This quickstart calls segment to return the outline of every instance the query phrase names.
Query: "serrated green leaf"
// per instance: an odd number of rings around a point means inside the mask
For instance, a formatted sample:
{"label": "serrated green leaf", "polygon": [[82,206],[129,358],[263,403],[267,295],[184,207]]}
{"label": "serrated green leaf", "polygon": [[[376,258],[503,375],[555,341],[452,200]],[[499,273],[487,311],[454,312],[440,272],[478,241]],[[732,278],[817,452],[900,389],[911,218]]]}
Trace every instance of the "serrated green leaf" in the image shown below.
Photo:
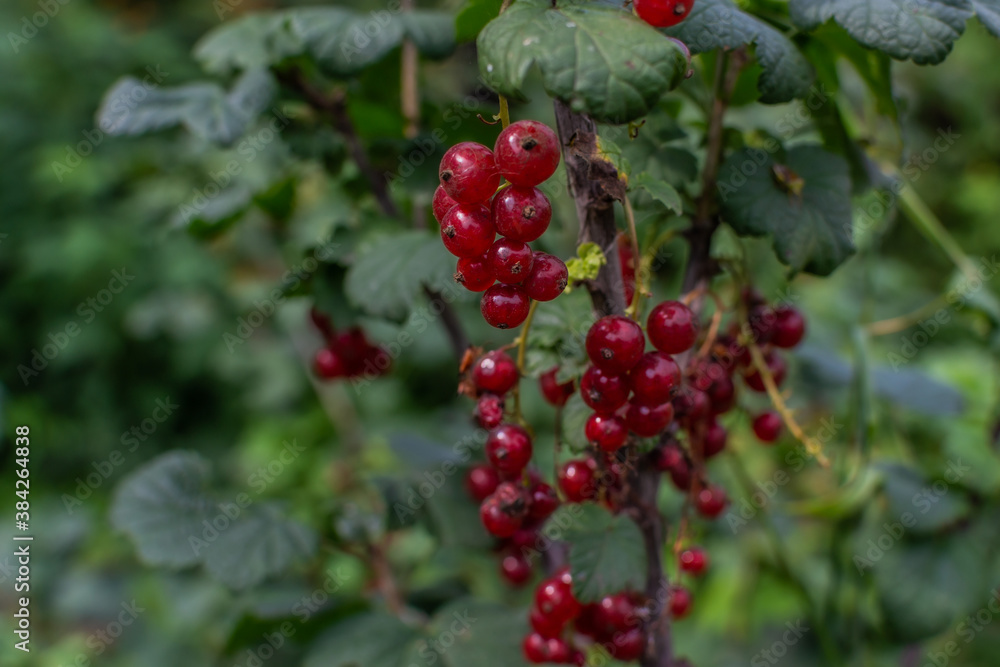
{"label": "serrated green leaf", "polygon": [[421,636],[418,631],[406,625],[396,617],[381,613],[368,613],[356,616],[336,625],[316,641],[304,660],[304,667],[406,667]]}
{"label": "serrated green leaf", "polygon": [[304,45],[300,35],[295,31],[285,12],[252,14],[232,19],[205,34],[194,47],[193,55],[208,72],[224,75],[237,71],[259,68],[266,68],[279,63],[286,58],[302,52]]}
{"label": "serrated green leaf", "polygon": [[[514,610],[495,603],[473,598],[459,598],[440,608],[431,620],[429,630],[432,635],[440,638],[439,645],[448,647],[442,656],[444,664],[451,667],[526,667],[521,648],[521,642],[528,632],[527,614],[522,610]],[[429,664],[425,660],[420,664]]]}
{"label": "serrated green leaf", "polygon": [[[827,276],[855,251],[851,237],[852,215],[850,195],[851,185],[846,162],[838,156],[829,153],[817,146],[797,146],[787,151],[783,166],[778,164],[773,156],[760,149],[744,149],[731,155],[720,170],[719,191],[725,220],[740,234],[754,236],[771,235],[775,249],[780,259],[794,270]],[[783,173],[790,185],[781,185],[775,166],[789,168],[794,174]]]}
{"label": "serrated green leaf", "polygon": [[973,7],[979,20],[988,31],[995,37],[1000,37],[1000,2],[997,0],[970,0]]}
{"label": "serrated green leaf", "polygon": [[789,9],[793,23],[805,30],[811,30],[832,19],[844,28],[856,40],[866,47],[879,50],[898,60],[910,59],[919,64],[935,64],[944,60],[955,42],[963,34],[966,21],[974,14],[967,0],[791,0]]}
{"label": "serrated green leaf", "polygon": [[653,178],[646,173],[642,173],[629,181],[632,187],[644,190],[668,209],[677,214],[682,213],[682,203],[679,194],[674,187],[662,180]]}
{"label": "serrated green leaf", "polygon": [[483,28],[493,19],[498,16],[504,0],[468,0],[459,12],[455,19],[456,35],[458,42],[474,41]]}
{"label": "serrated green leaf", "polygon": [[[942,480],[927,480],[921,472],[898,464],[885,464],[880,467],[884,476],[884,491],[887,501],[887,516],[891,518],[903,517],[907,513],[913,517],[913,526],[908,528],[914,535],[933,533],[954,525],[968,515],[971,509],[968,500],[962,490],[953,484]],[[945,483],[944,492],[939,492],[942,483]]]}
{"label": "serrated green leaf", "polygon": [[523,99],[524,80],[533,63],[541,71],[543,86],[548,94],[566,103],[575,111],[588,114],[599,122],[621,124],[640,118],[652,109],[663,94],[680,84],[687,70],[687,59],[679,47],[642,21],[614,6],[566,1],[554,8],[549,0],[518,0],[503,14],[488,24],[477,40],[480,70],[486,84],[503,95]]}
{"label": "serrated green leaf", "polygon": [[566,445],[574,451],[579,452],[587,448],[588,442],[585,436],[585,425],[593,410],[582,400],[579,390],[568,399],[562,411],[563,422],[562,427],[563,438]]}
{"label": "serrated green leaf", "polygon": [[807,60],[784,34],[763,21],[742,11],[731,0],[697,0],[688,18],[677,26],[663,31],[686,43],[694,55],[718,49],[732,49],[742,45],[756,45],[756,59],[763,69],[758,80],[758,88],[761,94],[761,101],[767,103],[781,103],[807,95],[815,75]]}
{"label": "serrated green leaf", "polygon": [[346,294],[353,304],[370,314],[399,322],[404,320],[425,285],[432,288],[441,286],[452,279],[455,262],[442,245],[439,238],[424,231],[407,231],[382,239],[363,252],[348,271],[345,281]]}
{"label": "serrated green leaf", "polygon": [[443,11],[421,10],[403,12],[401,17],[406,35],[413,43],[421,54],[431,59],[441,59],[450,55],[456,49],[456,41],[455,20],[452,14]]}
{"label": "serrated green leaf", "polygon": [[583,505],[580,514],[566,532],[566,540],[570,546],[569,561],[573,579],[574,594],[582,602],[594,602],[606,595],[627,590],[640,590],[645,578],[646,560],[641,532],[633,521],[622,515],[615,516],[602,507],[592,504]]}
{"label": "serrated green leaf", "polygon": [[596,243],[589,242],[580,245],[577,249],[577,257],[568,259],[566,263],[570,285],[575,281],[592,280],[596,278],[601,267],[607,263],[607,259],[600,247]]}

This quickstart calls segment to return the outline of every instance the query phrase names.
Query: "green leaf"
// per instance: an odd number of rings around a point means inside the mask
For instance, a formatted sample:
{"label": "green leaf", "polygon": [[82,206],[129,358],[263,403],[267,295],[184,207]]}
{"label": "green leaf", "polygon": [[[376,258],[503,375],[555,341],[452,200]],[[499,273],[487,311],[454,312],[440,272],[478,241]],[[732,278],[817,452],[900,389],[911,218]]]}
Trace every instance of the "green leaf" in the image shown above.
{"label": "green leaf", "polygon": [[[521,641],[528,632],[527,615],[523,610],[514,610],[492,602],[471,598],[459,598],[440,608],[431,620],[429,631],[438,641],[441,647],[448,647],[443,653],[443,663],[449,667],[527,667],[521,652]],[[418,664],[431,664],[428,660]]]}
{"label": "green leaf", "polygon": [[265,190],[254,195],[253,199],[254,203],[269,215],[280,221],[287,221],[293,212],[296,199],[297,180],[293,175],[278,181]]}
{"label": "green leaf", "polygon": [[[896,519],[908,513],[913,517],[914,525],[908,528],[915,534],[933,533],[954,525],[967,516],[971,508],[965,495],[957,486],[942,479],[936,480],[927,480],[919,471],[897,464],[886,464],[880,466],[884,474],[884,491],[887,501],[887,516]],[[942,488],[941,484],[945,484],[943,492],[939,492]]]}
{"label": "green leaf", "polygon": [[401,18],[406,36],[413,42],[419,52],[428,58],[437,59],[445,58],[453,53],[456,47],[456,33],[454,17],[449,12],[426,10],[415,10],[402,13]]}
{"label": "green leaf", "polygon": [[477,40],[480,70],[485,83],[501,94],[522,100],[525,79],[533,63],[541,71],[543,87],[548,94],[566,103],[575,111],[588,114],[599,122],[622,124],[640,118],[652,109],[663,94],[680,84],[687,70],[687,60],[680,47],[640,20],[616,7],[591,3],[564,2],[555,8],[549,0],[518,0],[503,14],[488,24]]}
{"label": "green leaf", "polygon": [[[731,155],[722,167],[719,177],[719,188],[725,220],[740,234],[755,236],[770,235],[779,258],[794,270],[827,276],[855,251],[851,237],[852,215],[850,196],[851,186],[846,161],[816,146],[797,146],[788,151],[783,165],[778,165],[773,156],[761,149],[744,149]],[[775,166],[790,169],[792,173],[776,171]]]}
{"label": "green leaf", "polygon": [[790,12],[793,23],[805,30],[811,30],[832,19],[848,31],[850,35],[864,46],[884,52],[897,60],[910,59],[919,64],[934,64],[942,62],[964,30],[966,21],[974,14],[966,0],[790,0]]}
{"label": "green leaf", "polygon": [[567,401],[562,411],[563,422],[562,431],[564,440],[568,447],[577,452],[585,450],[589,444],[585,435],[585,423],[594,411],[584,402],[578,390]]}
{"label": "green leaf", "polygon": [[414,648],[421,634],[392,615],[381,613],[369,613],[354,617],[336,625],[315,642],[304,661],[304,667],[407,667]]}
{"label": "green leaf", "polygon": [[468,0],[459,12],[455,19],[456,35],[458,42],[474,41],[481,31],[490,21],[498,16],[504,0]]}
{"label": "green leaf", "polygon": [[761,20],[742,11],[731,0],[697,0],[688,18],[679,25],[664,32],[685,42],[693,54],[703,53],[718,49],[733,49],[741,45],[756,45],[756,59],[763,68],[758,81],[758,88],[761,94],[761,101],[767,103],[782,103],[807,95],[814,78],[813,71],[806,59],[785,35]]}
{"label": "green leaf", "polygon": [[668,209],[679,215],[682,213],[682,203],[679,194],[676,189],[665,181],[653,178],[644,172],[635,177],[630,180],[630,185],[636,188],[642,189],[649,193],[652,197],[661,203]]}
{"label": "green leaf", "polygon": [[920,371],[882,367],[873,370],[872,375],[873,387],[876,394],[899,405],[925,414],[945,416],[954,416],[963,413],[965,401],[959,390]]}
{"label": "green leaf", "polygon": [[345,290],[352,303],[370,314],[399,322],[404,320],[425,285],[434,288],[439,287],[452,280],[455,262],[453,257],[445,250],[437,236],[421,231],[406,231],[380,240],[365,251],[348,271],[345,281]]}
{"label": "green leaf", "polygon": [[639,590],[645,581],[646,560],[641,532],[633,521],[622,515],[614,516],[604,508],[593,504],[581,505],[581,511],[566,532],[566,540],[570,546],[569,560],[573,579],[574,594],[582,602],[594,602],[606,595],[628,589]]}
{"label": "green leaf", "polygon": [[194,47],[193,55],[208,72],[225,75],[235,71],[269,67],[279,63],[288,57],[301,53],[304,47],[301,36],[293,30],[293,25],[285,12],[246,15],[226,22],[203,36]]}
{"label": "green leaf", "polygon": [[189,202],[181,204],[171,219],[171,224],[177,227],[186,227],[189,232],[198,238],[207,239],[215,238],[229,229],[247,212],[253,199],[252,189],[242,184],[234,184],[221,191],[213,197],[197,196]]}
{"label": "green leaf", "polygon": [[971,0],[971,4],[974,9],[979,20],[988,31],[995,37],[1000,37],[1000,3],[996,0]]}
{"label": "green leaf", "polygon": [[209,464],[196,453],[187,451],[173,451],[154,459],[125,478],[116,491],[110,513],[112,525],[129,536],[136,546],[142,560],[151,565],[179,568],[197,564],[201,560],[189,543],[189,536],[201,534],[203,521],[208,515],[212,503],[205,493],[208,480]]}
{"label": "green leaf", "polygon": [[601,267],[607,263],[607,259],[600,247],[596,243],[588,242],[577,247],[577,257],[567,260],[568,278],[571,284],[576,281],[592,280],[596,278]]}

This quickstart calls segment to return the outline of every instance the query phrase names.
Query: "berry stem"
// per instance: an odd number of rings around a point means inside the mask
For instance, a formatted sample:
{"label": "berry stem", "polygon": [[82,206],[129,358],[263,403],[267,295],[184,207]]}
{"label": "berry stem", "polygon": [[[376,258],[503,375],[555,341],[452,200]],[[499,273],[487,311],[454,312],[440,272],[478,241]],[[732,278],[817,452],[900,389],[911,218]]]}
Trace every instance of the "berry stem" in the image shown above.
{"label": "berry stem", "polygon": [[[523,377],[528,335],[538,303],[537,301],[532,301],[526,318],[521,328],[521,332],[515,342],[518,348],[516,361],[519,377]],[[520,381],[513,387],[514,405],[514,413],[515,417],[520,424],[526,424],[521,411],[520,390]]]}
{"label": "berry stem", "polygon": [[510,124],[509,105],[506,97],[500,94],[499,99],[499,117],[503,128],[507,128]]}
{"label": "berry stem", "polygon": [[632,302],[626,310],[626,314],[633,319],[639,320],[639,306],[644,287],[641,257],[639,244],[635,221],[634,211],[627,194],[622,200],[625,215],[628,225],[634,261],[639,262],[635,275],[636,282]]}

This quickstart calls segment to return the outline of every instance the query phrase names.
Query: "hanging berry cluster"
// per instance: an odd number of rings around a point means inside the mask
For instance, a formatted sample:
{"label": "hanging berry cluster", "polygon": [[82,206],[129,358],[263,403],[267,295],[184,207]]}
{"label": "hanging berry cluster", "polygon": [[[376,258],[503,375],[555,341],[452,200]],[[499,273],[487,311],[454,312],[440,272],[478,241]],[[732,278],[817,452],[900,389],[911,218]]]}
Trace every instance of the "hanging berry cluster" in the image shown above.
{"label": "hanging berry cluster", "polygon": [[[536,187],[555,173],[560,157],[558,138],[551,129],[536,121],[527,120],[514,123],[501,131],[493,150],[474,142],[463,142],[451,147],[442,158],[439,169],[440,185],[435,192],[431,208],[440,225],[442,241],[449,252],[458,257],[455,280],[471,291],[482,292],[481,311],[489,325],[503,329],[517,327],[527,318],[531,301],[551,301],[562,293],[568,283],[568,271],[562,260],[549,254],[532,250],[528,244],[542,237],[552,219],[550,200]],[[498,192],[502,177],[510,184]]]}
{"label": "hanging berry cluster", "polygon": [[328,316],[313,308],[310,313],[311,322],[319,329],[325,340],[325,346],[316,353],[313,362],[313,369],[316,376],[324,380],[343,378],[349,379],[367,375],[376,377],[385,374],[391,368],[391,357],[383,348],[368,341],[365,332],[359,327],[352,327],[341,332],[337,332]]}

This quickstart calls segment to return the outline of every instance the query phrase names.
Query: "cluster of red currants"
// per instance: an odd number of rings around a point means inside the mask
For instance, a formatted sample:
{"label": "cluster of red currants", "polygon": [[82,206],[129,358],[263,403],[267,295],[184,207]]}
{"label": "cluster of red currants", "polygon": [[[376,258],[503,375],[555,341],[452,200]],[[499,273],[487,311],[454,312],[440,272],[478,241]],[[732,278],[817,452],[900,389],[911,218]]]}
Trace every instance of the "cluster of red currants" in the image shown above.
{"label": "cluster of red currants", "polygon": [[[550,301],[562,293],[568,283],[568,271],[563,261],[552,255],[532,250],[528,243],[541,237],[548,227],[552,216],[551,202],[537,187],[555,172],[560,158],[558,138],[550,128],[536,121],[527,120],[514,123],[501,131],[493,150],[474,142],[463,142],[451,147],[442,158],[439,169],[440,185],[435,192],[432,205],[445,247],[459,258],[454,279],[471,291],[482,292],[481,311],[488,324],[503,329],[517,327],[527,318],[531,300]],[[498,191],[502,177],[510,184]]]}
{"label": "cluster of red currants", "polygon": [[329,317],[313,308],[310,313],[311,320],[323,335],[326,345],[317,352],[313,361],[313,368],[316,376],[325,380],[341,378],[355,378],[367,374],[378,376],[387,372],[391,366],[391,357],[383,348],[368,341],[364,331],[359,327],[353,327],[341,332],[336,331]]}

